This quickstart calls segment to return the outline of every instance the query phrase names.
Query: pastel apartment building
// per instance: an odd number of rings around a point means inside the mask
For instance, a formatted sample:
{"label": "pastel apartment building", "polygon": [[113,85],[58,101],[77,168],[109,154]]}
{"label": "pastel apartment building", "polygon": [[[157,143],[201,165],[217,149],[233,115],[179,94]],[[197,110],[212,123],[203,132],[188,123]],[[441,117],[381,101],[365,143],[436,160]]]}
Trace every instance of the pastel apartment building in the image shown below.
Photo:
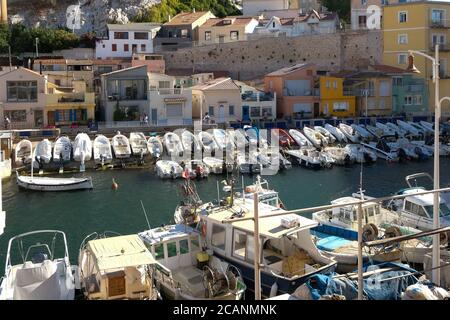
{"label": "pastel apartment building", "polygon": [[319,114],[320,102],[319,92],[316,85],[317,68],[314,64],[306,63],[284,68],[268,74],[264,77],[264,92],[276,93],[277,101],[277,117],[281,119],[296,119],[311,118]]}
{"label": "pastel apartment building", "polygon": [[345,90],[344,85],[344,78],[336,77],[327,75],[327,76],[319,76],[320,100],[320,115],[324,116],[341,117],[350,117],[356,115],[356,99],[354,95]]}
{"label": "pastel apartment building", "polygon": [[233,16],[222,18],[211,18],[198,28],[199,37],[198,42],[200,45],[216,43],[220,43],[247,40],[248,34],[252,34],[259,23],[254,17]]}
{"label": "pastel apartment building", "polygon": [[137,53],[154,53],[154,48],[153,41],[161,27],[159,24],[147,23],[130,23],[126,24],[107,24],[107,38],[103,39],[99,39],[96,43],[95,56],[97,59],[116,58],[130,58]]}

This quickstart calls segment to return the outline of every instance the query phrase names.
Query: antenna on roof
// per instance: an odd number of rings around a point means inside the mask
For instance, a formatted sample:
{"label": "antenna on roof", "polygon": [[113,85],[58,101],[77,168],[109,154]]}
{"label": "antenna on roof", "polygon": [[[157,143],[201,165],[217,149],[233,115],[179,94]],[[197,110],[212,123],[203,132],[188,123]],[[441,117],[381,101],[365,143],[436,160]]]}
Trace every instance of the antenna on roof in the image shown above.
{"label": "antenna on roof", "polygon": [[151,228],[146,212],[145,208],[143,204],[143,202],[144,201],[140,200],[141,204],[144,214],[149,230],[151,230]]}

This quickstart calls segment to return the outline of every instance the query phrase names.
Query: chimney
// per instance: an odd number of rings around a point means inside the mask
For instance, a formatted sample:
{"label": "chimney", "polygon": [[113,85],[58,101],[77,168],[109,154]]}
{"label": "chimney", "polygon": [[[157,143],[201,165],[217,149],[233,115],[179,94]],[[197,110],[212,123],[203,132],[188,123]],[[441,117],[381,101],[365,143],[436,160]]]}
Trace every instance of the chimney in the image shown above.
{"label": "chimney", "polygon": [[1,0],[1,22],[6,23],[8,22],[8,18],[7,5],[7,0]]}

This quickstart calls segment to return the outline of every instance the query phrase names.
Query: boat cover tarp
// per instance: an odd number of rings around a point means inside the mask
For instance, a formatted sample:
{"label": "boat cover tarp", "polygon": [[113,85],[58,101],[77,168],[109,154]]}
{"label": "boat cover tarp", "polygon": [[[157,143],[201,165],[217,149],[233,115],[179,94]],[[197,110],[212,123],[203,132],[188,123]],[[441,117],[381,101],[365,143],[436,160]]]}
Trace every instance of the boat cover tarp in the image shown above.
{"label": "boat cover tarp", "polygon": [[88,244],[88,248],[96,260],[99,270],[107,270],[126,267],[153,264],[157,263],[156,262],[152,255],[148,250],[143,242],[138,235],[126,235],[128,236],[123,236],[92,240]]}
{"label": "boat cover tarp", "polygon": [[352,243],[352,241],[340,237],[334,236],[327,236],[317,241],[316,245],[320,250],[329,251],[333,251],[339,248],[347,245]]}
{"label": "boat cover tarp", "polygon": [[[363,272],[371,271],[378,268],[399,267],[399,270],[387,271],[364,279],[364,296],[370,300],[400,300],[402,294],[406,289],[410,285],[417,283],[418,279],[414,276],[409,274],[416,271],[403,264],[389,262],[375,265],[367,265],[363,268]],[[306,284],[309,289],[311,296],[314,300],[319,300],[322,295],[341,295],[345,296],[347,300],[352,300],[357,299],[358,291],[357,284],[357,280],[351,280],[348,278],[332,278],[338,274],[333,273],[328,275],[322,274],[314,275],[307,280]],[[379,280],[400,276],[405,275],[404,277],[386,281]]]}

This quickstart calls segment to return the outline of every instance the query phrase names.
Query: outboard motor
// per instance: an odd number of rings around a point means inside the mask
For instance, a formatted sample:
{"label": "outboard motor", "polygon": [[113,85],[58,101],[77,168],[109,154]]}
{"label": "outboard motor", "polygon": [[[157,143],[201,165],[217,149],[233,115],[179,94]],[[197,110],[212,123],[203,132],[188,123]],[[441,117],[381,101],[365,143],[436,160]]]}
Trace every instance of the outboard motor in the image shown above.
{"label": "outboard motor", "polygon": [[346,154],[344,160],[344,165],[351,165],[352,163],[351,158],[349,154]]}
{"label": "outboard motor", "polygon": [[427,160],[428,158],[428,156],[422,152],[424,151],[419,147],[415,147],[414,151],[418,156],[420,161],[421,160]]}
{"label": "outboard motor", "polygon": [[373,162],[372,158],[371,158],[369,153],[368,152],[364,152],[363,157],[364,155],[364,159],[366,163],[371,163]]}
{"label": "outboard motor", "polygon": [[406,153],[404,149],[402,148],[401,147],[398,151],[399,162],[406,162],[408,158]]}

